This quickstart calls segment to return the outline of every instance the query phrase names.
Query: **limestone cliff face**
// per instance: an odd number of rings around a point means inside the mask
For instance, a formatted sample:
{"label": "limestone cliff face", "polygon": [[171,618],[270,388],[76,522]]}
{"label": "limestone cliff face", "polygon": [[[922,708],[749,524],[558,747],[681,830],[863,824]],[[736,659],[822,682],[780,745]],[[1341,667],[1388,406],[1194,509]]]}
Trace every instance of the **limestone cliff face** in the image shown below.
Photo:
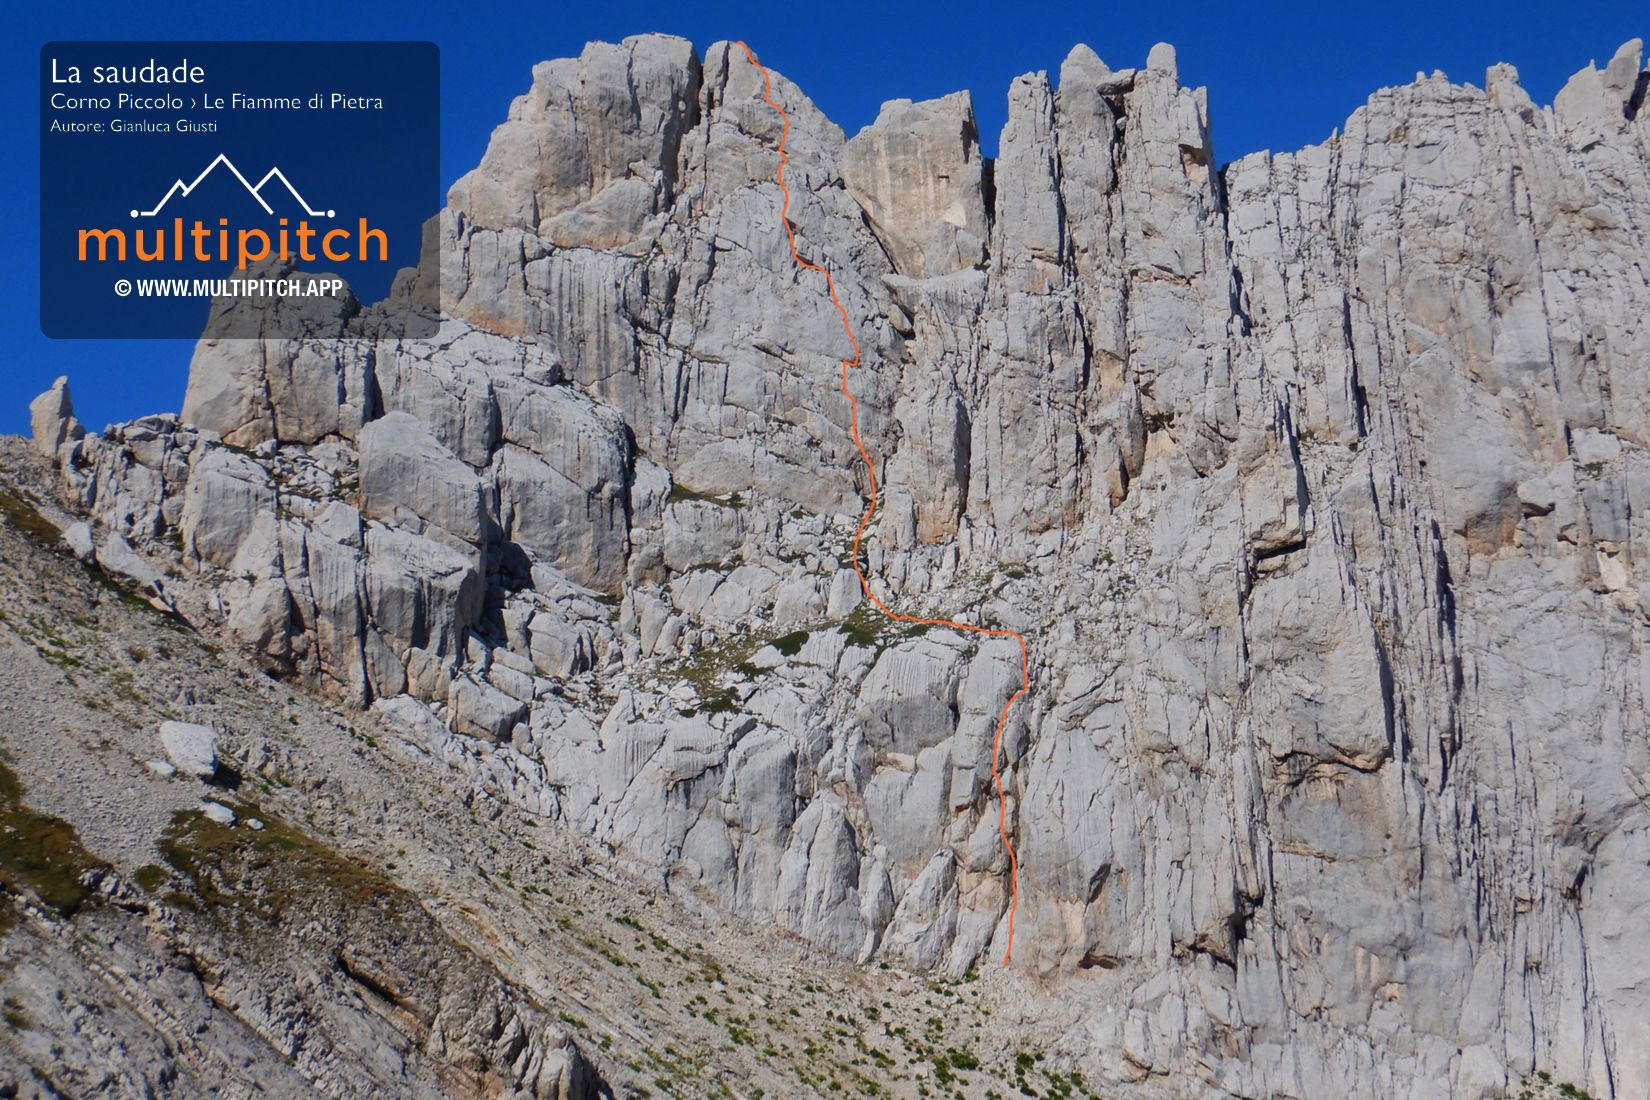
{"label": "limestone cliff face", "polygon": [[[1644,701],[1650,608],[1650,131],[1637,41],[1538,108],[1502,65],[1478,88],[1434,77],[1377,93],[1324,145],[1217,166],[1204,94],[1179,85],[1172,48],[1119,72],[1078,46],[1059,71],[1016,79],[996,160],[982,160],[968,96],[893,104],[851,141],[782,76],[772,92],[790,116],[791,212],[803,256],[829,267],[864,351],[853,383],[885,496],[866,557],[883,597],[916,614],[967,614],[1029,635],[1034,686],[1005,735],[1009,817],[1021,867],[1013,965],[1046,977],[1060,1045],[1106,1079],[1182,1095],[1491,1097],[1537,1067],[1610,1097],[1650,1097],[1650,755]],[[645,36],[541,66],[439,218],[442,330],[433,341],[370,340],[372,309],[321,338],[199,346],[184,410],[81,439],[64,391],[37,406],[37,436],[59,461],[63,490],[100,524],[100,556],[174,561],[164,595],[255,649],[270,666],[404,721],[507,795],[741,917],[790,929],[837,953],[962,974],[1002,954],[1009,889],[988,771],[995,714],[1019,680],[1013,646],[889,626],[863,607],[846,549],[866,488],[836,378],[848,345],[821,278],[792,263],[773,181],[780,124],[742,50]]]}

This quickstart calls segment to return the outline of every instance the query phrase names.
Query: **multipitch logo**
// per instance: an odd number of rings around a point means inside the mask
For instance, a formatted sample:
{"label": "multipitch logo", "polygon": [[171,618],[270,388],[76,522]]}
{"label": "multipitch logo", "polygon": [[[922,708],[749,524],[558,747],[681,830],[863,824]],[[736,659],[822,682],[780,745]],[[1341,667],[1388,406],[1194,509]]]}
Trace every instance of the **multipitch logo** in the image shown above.
{"label": "multipitch logo", "polygon": [[[129,234],[124,227],[78,228],[76,259],[81,262],[124,262],[131,258],[141,262],[234,262],[238,271],[251,264],[270,259],[303,263],[388,261],[389,241],[384,229],[371,227],[366,217],[358,217],[355,227],[329,226],[337,216],[336,209],[313,209],[278,166],[272,166],[254,186],[225,154],[220,154],[187,184],[179,176],[151,209],[131,208],[128,216],[139,223]],[[188,198],[221,168],[235,179],[266,216],[277,219],[273,226],[234,225],[229,217],[218,217],[214,226],[197,218],[188,224],[182,216],[173,216],[170,225],[158,224],[146,229],[141,222],[158,218],[174,199]],[[302,212],[296,219],[278,215],[263,191],[277,182]]]}

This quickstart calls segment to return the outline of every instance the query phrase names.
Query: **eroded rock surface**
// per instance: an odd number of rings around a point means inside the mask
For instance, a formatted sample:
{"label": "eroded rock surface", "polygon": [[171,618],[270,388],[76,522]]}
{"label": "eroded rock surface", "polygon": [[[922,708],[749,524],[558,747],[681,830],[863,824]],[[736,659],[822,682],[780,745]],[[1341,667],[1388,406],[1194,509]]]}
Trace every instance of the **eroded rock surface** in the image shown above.
{"label": "eroded rock surface", "polygon": [[875,123],[847,143],[842,156],[842,179],[887,250],[896,272],[920,278],[942,275],[984,262],[988,228],[982,162],[971,100],[967,93],[959,93],[919,104],[904,99],[885,104]]}
{"label": "eroded rock surface", "polygon": [[[1031,638],[1033,688],[1005,729],[1001,755],[1020,870],[1013,964],[1048,981],[1062,1049],[1101,1082],[1181,1095],[1499,1096],[1537,1068],[1611,1098],[1650,1093],[1650,825],[1642,650],[1650,621],[1650,327],[1650,140],[1638,43],[1538,107],[1502,65],[1479,88],[1435,76],[1378,92],[1325,144],[1218,166],[1204,92],[1180,86],[1172,48],[1114,72],[1089,48],[1014,82],[997,159],[981,160],[967,96],[893,105],[850,140],[778,73],[772,91],[791,118],[791,213],[803,255],[830,268],[863,352],[851,379],[884,497],[864,558],[882,596],[908,611],[1010,626]],[[56,462],[64,500],[174,572],[166,589],[188,616],[245,644],[269,667],[415,728],[517,805],[594,838],[718,909],[793,932],[843,956],[965,974],[1003,953],[1010,887],[989,769],[996,713],[1019,682],[1015,652],[884,622],[859,604],[848,547],[867,486],[837,386],[847,343],[822,279],[793,265],[773,181],[780,124],[742,50],[647,36],[543,65],[439,220],[445,317],[434,340],[341,345],[313,339],[198,350],[183,418],[151,417],[84,439],[65,429],[66,398],[37,402],[36,445]]]}

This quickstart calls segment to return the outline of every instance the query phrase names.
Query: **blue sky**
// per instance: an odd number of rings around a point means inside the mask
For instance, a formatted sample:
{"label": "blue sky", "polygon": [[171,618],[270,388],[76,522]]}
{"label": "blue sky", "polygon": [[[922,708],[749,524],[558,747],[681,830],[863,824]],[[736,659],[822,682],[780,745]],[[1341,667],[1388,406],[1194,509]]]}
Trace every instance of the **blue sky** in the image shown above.
{"label": "blue sky", "polygon": [[721,38],[745,38],[767,63],[793,79],[850,134],[873,119],[885,98],[927,98],[965,87],[973,92],[988,154],[1004,119],[1006,87],[1015,75],[1040,68],[1054,72],[1072,44],[1086,41],[1114,68],[1140,64],[1154,41],[1176,44],[1183,83],[1209,86],[1214,145],[1221,163],[1259,149],[1285,150],[1323,139],[1374,90],[1440,68],[1457,81],[1480,84],[1489,63],[1510,61],[1537,102],[1548,102],[1569,74],[1594,58],[1602,64],[1623,40],[1650,35],[1650,11],[1641,0],[1441,3],[1397,0],[1364,8],[1331,2],[1248,4],[1095,3],[849,2],[676,0],[627,4],[608,1],[451,4],[414,0],[344,4],[104,2],[9,3],[0,23],[6,57],[3,126],[11,156],[0,159],[0,202],[14,214],[13,232],[0,235],[0,269],[12,274],[0,299],[0,330],[11,334],[0,371],[0,432],[27,431],[26,402],[60,374],[69,374],[79,415],[90,426],[180,407],[190,347],[188,341],[51,341],[40,335],[38,320],[38,60],[41,44],[54,39],[428,39],[442,47],[442,186],[474,165],[512,97],[526,89],[534,61],[578,53],[584,42],[655,30],[683,35],[701,48]]}

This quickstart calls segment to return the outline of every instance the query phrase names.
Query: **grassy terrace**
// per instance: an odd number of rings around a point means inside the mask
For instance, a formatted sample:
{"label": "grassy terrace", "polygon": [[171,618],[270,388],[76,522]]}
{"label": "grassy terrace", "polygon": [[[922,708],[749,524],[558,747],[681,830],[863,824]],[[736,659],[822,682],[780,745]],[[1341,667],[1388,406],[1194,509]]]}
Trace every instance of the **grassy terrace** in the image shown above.
{"label": "grassy terrace", "polygon": [[[84,849],[73,827],[61,820],[25,806],[22,786],[15,773],[0,763],[0,886],[8,895],[30,893],[47,906],[65,915],[72,915],[90,901],[94,892],[87,873],[108,868],[106,864]],[[0,910],[0,924],[13,920],[10,909]]]}

